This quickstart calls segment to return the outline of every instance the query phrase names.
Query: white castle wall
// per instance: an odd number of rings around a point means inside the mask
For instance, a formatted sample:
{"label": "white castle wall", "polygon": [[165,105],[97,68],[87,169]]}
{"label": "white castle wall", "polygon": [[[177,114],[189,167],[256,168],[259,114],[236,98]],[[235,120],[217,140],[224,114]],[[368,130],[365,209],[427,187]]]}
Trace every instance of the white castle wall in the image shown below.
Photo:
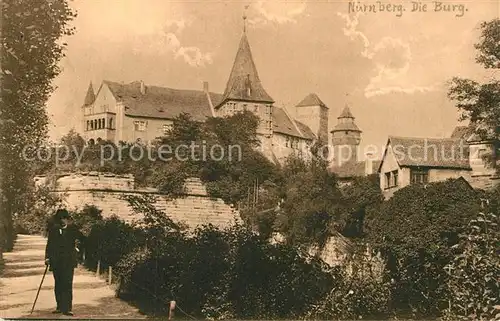
{"label": "white castle wall", "polygon": [[[75,210],[80,209],[87,205],[93,205],[102,210],[103,217],[108,217],[115,215],[128,222],[141,218],[131,210],[128,202],[124,197],[131,195],[139,196],[144,195],[152,196],[156,199],[155,207],[163,211],[175,222],[183,223],[191,228],[210,223],[221,228],[233,225],[240,220],[239,212],[219,199],[209,197],[201,181],[194,178],[187,179],[185,183],[186,195],[174,199],[158,192],[156,189],[139,189],[135,187],[133,175],[119,175],[95,173],[83,173],[81,174],[70,174],[59,177],[53,191],[64,195],[65,204],[68,209]],[[47,181],[47,177],[39,176],[34,179],[39,185]]]}

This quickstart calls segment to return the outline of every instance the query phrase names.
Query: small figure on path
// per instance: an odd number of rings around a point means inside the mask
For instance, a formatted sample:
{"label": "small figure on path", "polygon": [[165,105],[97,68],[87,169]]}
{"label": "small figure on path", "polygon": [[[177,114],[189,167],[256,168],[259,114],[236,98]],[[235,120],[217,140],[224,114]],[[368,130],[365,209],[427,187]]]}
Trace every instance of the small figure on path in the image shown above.
{"label": "small figure on path", "polygon": [[49,270],[53,272],[55,283],[55,287],[54,291],[57,304],[57,309],[52,313],[61,313],[65,315],[72,316],[72,289],[74,269],[77,265],[77,256],[76,241],[84,242],[84,235],[73,225],[68,211],[64,209],[58,209],[49,223],[48,230],[48,239],[46,247],[45,260],[45,264],[49,266]]}

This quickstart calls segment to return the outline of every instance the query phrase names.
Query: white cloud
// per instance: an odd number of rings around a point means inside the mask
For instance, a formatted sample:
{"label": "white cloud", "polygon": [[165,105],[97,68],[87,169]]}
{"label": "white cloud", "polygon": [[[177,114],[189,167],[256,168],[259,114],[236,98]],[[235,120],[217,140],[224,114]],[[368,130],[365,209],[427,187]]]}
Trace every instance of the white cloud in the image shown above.
{"label": "white cloud", "polygon": [[254,25],[264,25],[270,22],[281,24],[286,23],[295,23],[297,22],[296,18],[302,14],[303,14],[307,7],[307,1],[294,1],[266,0],[258,0],[251,5],[252,9],[256,12],[256,16],[248,19],[249,24]]}
{"label": "white cloud", "polygon": [[186,63],[192,66],[204,66],[207,64],[212,64],[213,62],[211,53],[202,53],[198,47],[179,47],[174,57],[182,57]]}
{"label": "white cloud", "polygon": [[212,54],[209,52],[205,53],[199,48],[195,46],[184,46],[179,38],[185,28],[189,27],[192,24],[193,20],[181,19],[175,20],[167,20],[162,28],[159,28],[163,31],[159,33],[157,32],[137,37],[138,42],[134,50],[137,52],[142,52],[146,50],[156,53],[172,53],[175,60],[181,57],[183,61],[189,65],[195,67],[201,67],[213,63]]}
{"label": "white cloud", "polygon": [[368,39],[365,34],[356,29],[359,23],[359,17],[362,13],[358,12],[354,15],[352,17],[345,13],[337,12],[337,15],[341,17],[345,21],[346,25],[343,29],[344,34],[352,40],[360,39],[362,41],[364,48],[362,55],[367,58],[371,58],[368,51],[370,44]]}
{"label": "white cloud", "polygon": [[337,12],[337,15],[344,20],[346,25],[343,29],[344,34],[353,41],[360,40],[363,46],[362,56],[373,61],[375,74],[370,80],[364,91],[366,97],[370,97],[394,93],[401,93],[412,94],[418,92],[424,92],[436,90],[437,86],[436,84],[420,86],[415,85],[414,80],[409,73],[412,57],[410,45],[406,42],[399,38],[388,37],[384,37],[374,44],[370,40],[362,31],[358,30],[359,24],[359,17],[363,15],[360,11],[353,15]]}

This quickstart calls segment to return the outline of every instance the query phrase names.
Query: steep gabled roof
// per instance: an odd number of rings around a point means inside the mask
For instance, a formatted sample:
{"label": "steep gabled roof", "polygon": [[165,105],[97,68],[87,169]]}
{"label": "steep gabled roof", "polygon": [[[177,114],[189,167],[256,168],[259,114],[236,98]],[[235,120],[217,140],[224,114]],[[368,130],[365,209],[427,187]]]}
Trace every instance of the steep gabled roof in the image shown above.
{"label": "steep gabled roof", "polygon": [[[146,90],[144,96],[140,91],[140,82],[136,81],[129,84],[124,84],[108,81],[103,81],[108,87],[116,99],[125,105],[125,115],[134,117],[147,117],[167,119],[172,119],[183,113],[189,113],[194,120],[203,121],[208,117],[212,116],[210,105],[207,95],[204,91],[175,89],[156,86],[146,86]],[[211,99],[214,103],[218,103],[221,98],[221,94],[209,93]]]}
{"label": "steep gabled roof", "polygon": [[405,167],[423,167],[446,168],[450,168],[470,170],[469,159],[469,149],[463,140],[446,138],[428,138],[398,137],[390,136],[387,145],[393,149],[395,158],[400,166]]}
{"label": "steep gabled roof", "polygon": [[[273,132],[279,133],[291,136],[312,140],[316,137],[315,136],[307,125],[294,120],[289,117],[285,111],[281,108],[273,106],[273,115],[272,113],[273,121]],[[293,122],[295,121],[295,125]]]}
{"label": "steep gabled roof", "polygon": [[295,122],[299,128],[304,138],[312,140],[316,139],[316,136],[310,128],[305,124],[299,121],[295,120]]}
{"label": "steep gabled roof", "polygon": [[[125,108],[125,115],[133,117],[146,117],[166,119],[172,119],[178,116],[182,113],[188,113],[195,121],[203,121],[212,116],[210,105],[205,91],[188,90],[184,90],[153,86],[146,86],[146,90],[144,96],[140,91],[141,84],[138,81],[127,84],[123,84],[106,80],[102,83],[108,87],[116,99],[124,104]],[[287,114],[283,109],[273,106],[273,131],[279,133],[285,134],[296,137],[313,140],[315,136],[307,125],[293,120]],[[222,99],[222,95],[214,93],[209,93],[211,99],[214,105],[219,104]]]}
{"label": "steep gabled roof", "polygon": [[315,106],[319,106],[327,108],[328,108],[315,93],[311,93],[308,95],[301,101],[295,106],[297,107]]}
{"label": "steep gabled roof", "polygon": [[93,88],[92,83],[90,83],[84,100],[84,105],[87,106],[92,104],[95,100],[95,96]]}
{"label": "steep gabled roof", "polygon": [[253,60],[249,43],[245,33],[244,33],[241,39],[231,72],[222,99],[220,103],[233,99],[238,100],[253,101],[258,102],[273,103],[274,101],[264,89],[258,75],[256,67]]}

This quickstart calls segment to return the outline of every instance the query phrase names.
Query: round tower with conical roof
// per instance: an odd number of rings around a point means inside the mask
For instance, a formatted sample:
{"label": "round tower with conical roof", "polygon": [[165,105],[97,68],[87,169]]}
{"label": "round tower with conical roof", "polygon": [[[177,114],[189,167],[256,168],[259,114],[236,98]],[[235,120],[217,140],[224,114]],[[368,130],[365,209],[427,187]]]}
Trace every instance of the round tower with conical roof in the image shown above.
{"label": "round tower with conical roof", "polygon": [[362,131],[358,128],[354,121],[355,118],[352,114],[348,105],[346,105],[338,118],[338,123],[331,132],[332,136],[333,154],[335,165],[340,166],[347,162],[356,162],[358,159],[358,149],[361,139],[361,135]]}

